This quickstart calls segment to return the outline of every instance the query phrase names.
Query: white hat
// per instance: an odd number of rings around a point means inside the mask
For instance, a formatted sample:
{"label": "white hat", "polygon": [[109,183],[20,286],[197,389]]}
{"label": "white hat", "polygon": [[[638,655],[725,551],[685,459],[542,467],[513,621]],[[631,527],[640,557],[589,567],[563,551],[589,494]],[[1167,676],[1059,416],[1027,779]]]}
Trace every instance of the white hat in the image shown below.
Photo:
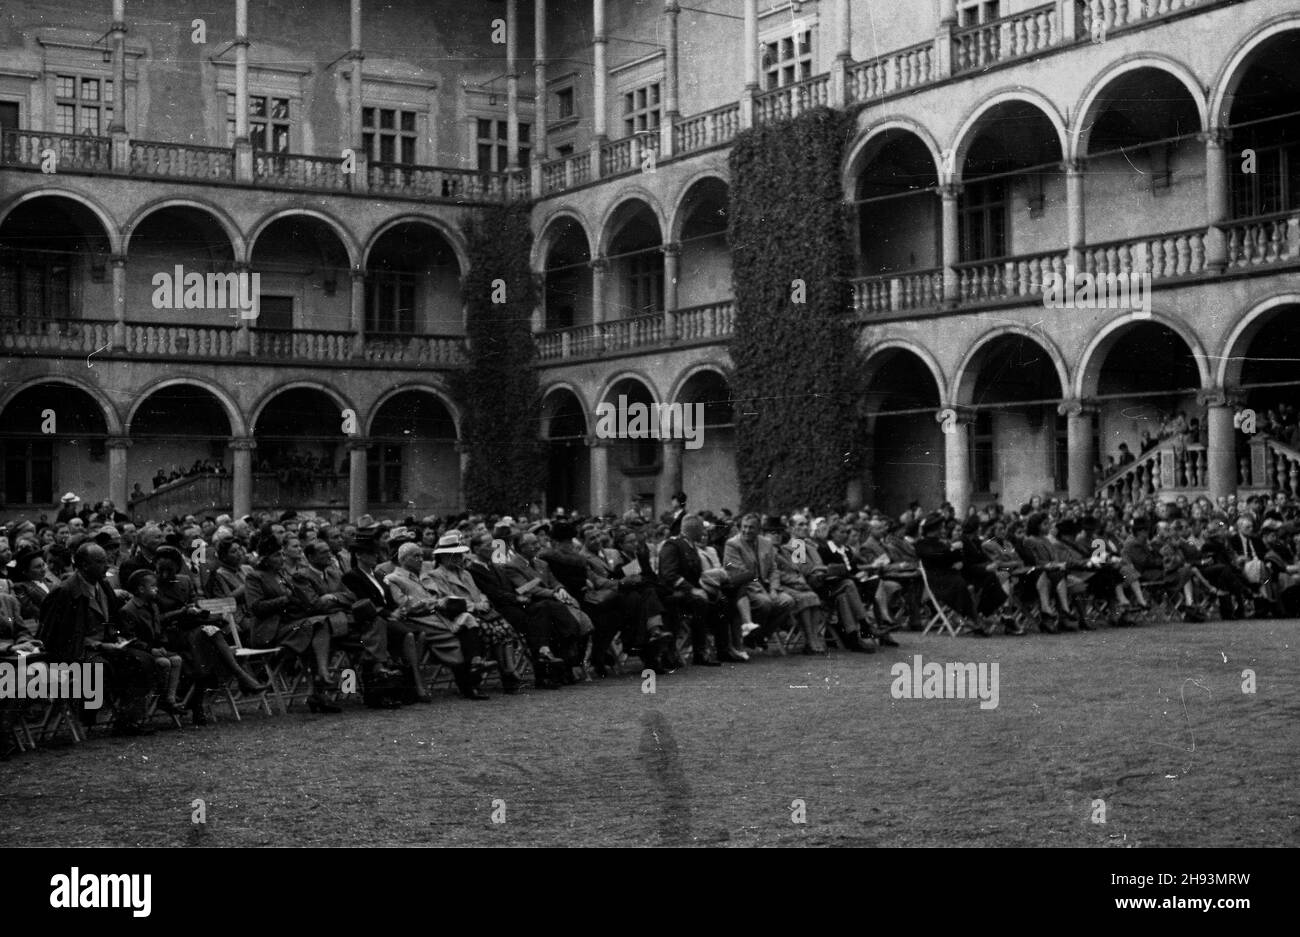
{"label": "white hat", "polygon": [[61,503],[72,503],[79,502],[81,499],[73,492],[67,492],[61,499]]}
{"label": "white hat", "polygon": [[461,538],[458,531],[451,531],[441,536],[433,552],[435,556],[441,554],[461,554],[469,552],[469,548],[461,542]]}

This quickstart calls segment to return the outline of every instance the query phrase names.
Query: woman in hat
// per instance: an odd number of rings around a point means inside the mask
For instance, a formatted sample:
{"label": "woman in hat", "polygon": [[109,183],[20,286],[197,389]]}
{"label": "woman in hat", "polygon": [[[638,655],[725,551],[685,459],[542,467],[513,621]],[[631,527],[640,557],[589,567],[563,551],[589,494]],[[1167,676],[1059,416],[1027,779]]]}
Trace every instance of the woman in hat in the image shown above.
{"label": "woman in hat", "polygon": [[[461,695],[470,700],[484,700],[489,698],[479,687],[482,675],[489,667],[483,660],[483,646],[477,623],[464,609],[464,600],[438,596],[429,590],[421,579],[423,560],[422,548],[416,543],[405,543],[398,550],[397,568],[385,576],[383,582],[390,596],[397,619],[419,629],[422,644],[430,648],[439,661],[450,668]],[[450,533],[440,540],[440,548],[448,538],[460,539],[456,533]]]}
{"label": "woman in hat", "polygon": [[338,713],[341,709],[326,699],[321,691],[334,685],[329,674],[329,661],[331,634],[328,616],[307,614],[304,603],[285,571],[282,548],[278,539],[269,532],[264,532],[257,542],[258,562],[246,579],[246,605],[255,620],[252,631],[254,647],[284,647],[303,658],[309,694],[307,702],[311,712]]}
{"label": "woman in hat", "polygon": [[23,620],[33,624],[39,620],[39,608],[52,588],[46,579],[46,565],[43,552],[35,547],[28,546],[19,550],[14,560],[15,567],[13,573],[13,593],[19,601]]}

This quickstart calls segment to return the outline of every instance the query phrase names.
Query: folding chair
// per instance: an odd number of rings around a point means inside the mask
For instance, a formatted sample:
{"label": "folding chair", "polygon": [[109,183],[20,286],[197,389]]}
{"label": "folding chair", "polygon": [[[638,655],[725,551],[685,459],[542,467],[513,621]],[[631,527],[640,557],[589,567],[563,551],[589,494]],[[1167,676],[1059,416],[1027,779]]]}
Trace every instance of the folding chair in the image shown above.
{"label": "folding chair", "polygon": [[938,623],[938,633],[942,634],[945,629],[952,636],[957,636],[957,629],[950,619],[943,605],[934,594],[929,583],[924,564],[918,564],[923,591],[923,601],[930,603],[934,610],[934,614],[930,616],[922,632],[923,637]]}
{"label": "folding chair", "polygon": [[[225,621],[224,630],[229,639],[237,662],[256,677],[269,685],[269,689],[258,697],[237,698],[233,692],[234,678],[229,679],[223,686],[206,692],[215,692],[223,695],[236,721],[242,721],[238,704],[252,702],[269,715],[274,715],[271,705],[272,698],[282,714],[287,713],[287,702],[283,694],[291,691],[280,671],[280,665],[276,660],[279,648],[257,649],[244,648],[236,622],[237,601],[232,597],[199,600],[198,606]],[[197,687],[191,687],[190,694],[196,693]]]}

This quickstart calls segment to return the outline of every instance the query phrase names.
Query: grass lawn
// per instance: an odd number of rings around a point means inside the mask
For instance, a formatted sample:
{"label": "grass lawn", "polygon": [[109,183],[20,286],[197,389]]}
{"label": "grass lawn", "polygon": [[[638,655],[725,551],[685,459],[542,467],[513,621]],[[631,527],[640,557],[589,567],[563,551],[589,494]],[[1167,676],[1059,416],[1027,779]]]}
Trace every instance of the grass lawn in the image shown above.
{"label": "grass lawn", "polygon": [[[876,654],[754,659],[750,664],[691,669],[661,678],[649,696],[635,673],[553,692],[536,691],[476,704],[441,695],[434,704],[377,713],[349,703],[342,715],[245,716],[245,720],[127,740],[105,738],[18,755],[0,764],[0,844],[9,845],[752,845],[1294,846],[1300,843],[1300,625],[1295,620],[1156,625],[1092,633],[981,640],[900,634],[902,648]],[[977,700],[895,700],[889,667],[918,653],[928,661],[998,662],[999,706],[984,711]],[[206,801],[207,825],[191,824],[193,799]],[[1256,673],[1257,692],[1242,693],[1242,670]],[[1093,823],[1095,798],[1105,801],[1106,823]],[[795,800],[803,801],[806,823],[791,822]],[[504,801],[504,823],[493,823],[494,801]]]}

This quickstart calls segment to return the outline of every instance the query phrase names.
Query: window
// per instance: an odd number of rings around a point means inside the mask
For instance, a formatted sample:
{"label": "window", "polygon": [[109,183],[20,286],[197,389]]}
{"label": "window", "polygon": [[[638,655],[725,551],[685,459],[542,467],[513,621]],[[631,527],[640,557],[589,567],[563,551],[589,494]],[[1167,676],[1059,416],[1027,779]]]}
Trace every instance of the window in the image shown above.
{"label": "window", "polygon": [[959,17],[958,26],[962,27],[975,26],[998,19],[1000,15],[1000,0],[960,0],[958,12]]}
{"label": "window", "polygon": [[765,78],[765,90],[771,90],[812,78],[812,30],[805,30],[794,35],[763,44],[762,65]]}
{"label": "window", "polygon": [[27,318],[71,318],[71,268],[69,262],[33,255],[0,255],[0,315]]}
{"label": "window", "polygon": [[634,255],[628,259],[628,274],[629,304],[633,315],[640,315],[660,310],[662,306],[662,289],[664,273],[663,253],[654,250]]}
{"label": "window", "polygon": [[977,411],[971,431],[970,466],[972,485],[972,490],[977,493],[990,493],[992,488],[994,461],[993,415],[991,411]]}
{"label": "window", "polygon": [[556,92],[557,114],[557,120],[564,120],[576,117],[574,92],[574,88],[565,88]]}
{"label": "window", "polygon": [[964,186],[961,198],[962,261],[983,260],[1005,256],[1007,252],[1007,228],[1006,181],[1000,178],[969,183]]}
{"label": "window", "polygon": [[103,135],[111,124],[113,109],[113,84],[111,80],[57,74],[55,88],[55,131],[59,133],[76,134]]}
{"label": "window", "polygon": [[18,102],[0,101],[0,131],[9,130],[17,130],[19,127],[19,118],[20,112]]}
{"label": "window", "polygon": [[655,82],[624,94],[624,124],[625,136],[630,136],[636,133],[658,130],[661,119],[661,87],[659,82]]}
{"label": "window", "polygon": [[370,446],[367,450],[367,499],[372,502],[393,504],[402,501],[402,446],[398,444],[380,444]]}
{"label": "window", "polygon": [[389,108],[365,107],[362,111],[363,144],[369,160],[387,163],[415,164],[416,160],[416,112]]}
{"label": "window", "polygon": [[415,334],[416,275],[387,271],[367,278],[366,324],[365,333],[379,336],[392,335],[408,336]]}
{"label": "window", "polygon": [[557,157],[562,158],[572,156],[574,152],[574,146],[571,144],[565,144],[556,147]]}
{"label": "window", "polygon": [[1256,152],[1256,171],[1252,173],[1231,172],[1233,192],[1233,211],[1235,217],[1245,218],[1292,210],[1300,205],[1300,143],[1291,142],[1266,146],[1251,147]]}
{"label": "window", "polygon": [[[508,166],[508,121],[479,118],[476,122],[477,167],[480,171],[491,172],[504,172]],[[519,122],[519,164],[521,169],[528,169],[530,150],[530,124]]]}
{"label": "window", "polygon": [[[284,153],[290,150],[291,103],[289,98],[260,95],[249,95],[249,136],[252,147],[255,151]],[[226,93],[227,145],[233,145],[236,131],[235,98],[234,93]]]}
{"label": "window", "polygon": [[50,504],[54,502],[53,442],[45,440],[32,440],[10,439],[2,443],[4,475],[3,496],[6,504]]}

